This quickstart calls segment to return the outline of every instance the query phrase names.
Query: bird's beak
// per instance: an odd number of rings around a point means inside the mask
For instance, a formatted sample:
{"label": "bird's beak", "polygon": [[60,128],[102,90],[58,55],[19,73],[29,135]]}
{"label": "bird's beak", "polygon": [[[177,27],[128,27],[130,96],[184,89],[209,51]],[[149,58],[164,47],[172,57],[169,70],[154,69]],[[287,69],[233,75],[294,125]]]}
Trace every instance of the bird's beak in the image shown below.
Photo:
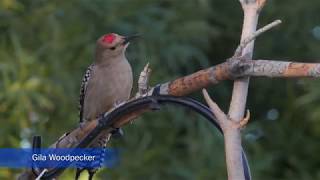
{"label": "bird's beak", "polygon": [[140,37],[140,35],[138,34],[134,35],[124,37],[124,42],[123,43],[124,45],[135,39]]}

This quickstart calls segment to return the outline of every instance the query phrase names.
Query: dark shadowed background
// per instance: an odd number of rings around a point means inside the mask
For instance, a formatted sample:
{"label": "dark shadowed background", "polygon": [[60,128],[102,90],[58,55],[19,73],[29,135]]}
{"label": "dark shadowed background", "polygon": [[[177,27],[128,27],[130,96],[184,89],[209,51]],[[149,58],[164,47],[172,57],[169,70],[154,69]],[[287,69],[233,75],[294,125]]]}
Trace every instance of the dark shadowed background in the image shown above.
{"label": "dark shadowed background", "polygon": [[[82,74],[91,62],[96,39],[105,33],[114,32],[125,35],[140,33],[144,37],[139,41],[131,43],[127,55],[134,70],[135,78],[148,61],[153,69],[151,80],[152,85],[170,80],[219,63],[231,56],[239,41],[242,22],[242,12],[240,4],[237,0],[188,0],[70,0],[66,1],[52,0],[0,0],[0,147],[29,147],[32,136],[36,134],[42,134],[46,147],[65,132],[77,126],[78,121],[77,102]],[[252,119],[243,133],[243,143],[248,155],[254,179],[265,180],[275,179],[306,180],[320,179],[320,81],[311,79],[297,80],[271,79],[260,78],[251,80],[247,107],[252,111]],[[216,130],[195,113],[179,108],[170,107],[154,113],[148,113],[124,129],[126,136],[119,140],[113,140],[111,145],[122,149],[121,161],[117,167],[100,171],[95,179],[116,179],[127,180],[150,179],[185,179],[189,180],[226,179],[223,140]],[[269,0],[261,15],[259,27],[279,18],[283,20],[283,24],[257,39],[254,58],[320,62],[320,0],[301,1],[293,0]],[[209,89],[212,96],[226,112],[229,104],[232,87],[232,82],[225,82]],[[0,179],[13,179],[20,170],[2,168],[0,172]],[[68,170],[61,179],[71,179],[74,175],[74,170]],[[203,102],[200,92],[191,95]],[[87,176],[84,172],[83,179]]]}

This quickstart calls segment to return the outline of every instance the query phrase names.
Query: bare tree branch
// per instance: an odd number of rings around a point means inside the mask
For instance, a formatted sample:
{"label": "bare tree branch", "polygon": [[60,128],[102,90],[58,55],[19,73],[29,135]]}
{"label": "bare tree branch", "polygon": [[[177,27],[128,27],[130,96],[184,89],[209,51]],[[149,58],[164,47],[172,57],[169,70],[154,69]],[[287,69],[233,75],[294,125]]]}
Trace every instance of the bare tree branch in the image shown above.
{"label": "bare tree branch", "polygon": [[138,92],[136,96],[137,96],[137,97],[142,95],[148,92],[149,84],[148,86],[149,78],[151,73],[151,69],[149,67],[149,63],[147,63],[144,68],[142,72],[140,74],[138,81]]}
{"label": "bare tree branch", "polygon": [[252,76],[253,77],[268,77],[291,78],[300,78],[313,77],[315,78],[320,77],[320,63],[302,63],[285,61],[275,60],[246,60],[239,58],[235,58],[235,60],[229,60],[225,62],[209,68],[201,70],[192,74],[179,78],[170,82],[167,82],[159,85],[160,89],[160,94],[166,95],[183,96],[207,87],[215,85],[222,81],[227,80],[235,80],[240,78]]}
{"label": "bare tree branch", "polygon": [[[223,132],[225,140],[224,142],[225,146],[226,159],[228,176],[230,179],[230,174],[234,173],[234,171],[238,168],[238,163],[233,161],[234,159],[234,155],[238,153],[237,151],[242,151],[242,147],[234,143],[234,139],[238,134],[237,132],[245,126],[248,122],[250,118],[250,113],[248,110],[247,115],[247,116],[240,121],[234,121],[223,112],[219,107],[210,97],[206,90],[203,90],[203,95],[207,103],[211,109],[217,120]],[[243,170],[243,168],[239,170]]]}
{"label": "bare tree branch", "polygon": [[255,32],[247,38],[243,40],[237,48],[234,54],[234,57],[240,57],[242,54],[243,49],[251,42],[254,40],[260,35],[276,26],[280,24],[281,22],[281,20],[277,20],[261,28]]}
{"label": "bare tree branch", "polygon": [[216,118],[216,119],[223,131],[224,132],[227,127],[228,129],[228,123],[230,124],[231,122],[227,116],[220,108],[210,97],[208,93],[204,88],[202,91],[204,98],[206,101],[206,102],[212,111]]}
{"label": "bare tree branch", "polygon": [[241,128],[241,129],[245,127],[249,121],[250,119],[251,114],[249,109],[247,109],[247,112],[245,117],[240,121],[238,129],[239,128]]}
{"label": "bare tree branch", "polygon": [[238,69],[240,71],[238,75],[245,76],[263,77],[267,77],[292,78],[316,78],[320,77],[320,63],[309,63],[289,62],[273,60],[245,60],[247,61],[243,61],[234,69]]}
{"label": "bare tree branch", "polygon": [[[230,153],[232,154],[226,155],[227,159],[227,164],[231,167],[228,167],[228,180],[244,180],[245,178],[243,171],[242,159],[241,154],[242,148],[240,130],[236,129],[225,135],[226,141],[230,141],[230,148],[234,148],[230,151],[226,151],[226,153]],[[256,26],[257,28],[259,14],[265,3],[265,0],[240,0],[243,10],[244,14],[244,18],[242,30],[241,41],[242,42],[256,32]],[[239,122],[243,116],[246,104],[249,82],[249,78],[245,78],[234,81],[234,85],[229,110],[229,117],[234,121]],[[249,58],[252,58],[254,46],[254,41],[252,41],[243,49],[242,54]]]}

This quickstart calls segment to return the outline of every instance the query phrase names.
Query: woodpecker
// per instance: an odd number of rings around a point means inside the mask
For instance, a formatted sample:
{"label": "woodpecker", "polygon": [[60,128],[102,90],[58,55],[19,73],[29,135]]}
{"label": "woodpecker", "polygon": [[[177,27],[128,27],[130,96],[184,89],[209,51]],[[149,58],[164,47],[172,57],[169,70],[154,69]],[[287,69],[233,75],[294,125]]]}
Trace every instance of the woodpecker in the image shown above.
{"label": "woodpecker", "polygon": [[[125,55],[125,52],[131,40],[139,36],[136,35],[130,36],[122,36],[115,33],[111,33],[102,36],[97,40],[96,45],[94,61],[87,69],[83,78],[80,89],[79,104],[79,108],[80,124],[93,120],[102,115],[116,105],[129,99],[131,92],[133,81],[132,69]],[[111,135],[107,133],[100,136],[89,146],[93,148],[106,148],[106,145]],[[87,169],[89,174],[89,180],[92,179],[97,169]],[[77,180],[84,168],[78,168],[77,170],[75,179]]]}

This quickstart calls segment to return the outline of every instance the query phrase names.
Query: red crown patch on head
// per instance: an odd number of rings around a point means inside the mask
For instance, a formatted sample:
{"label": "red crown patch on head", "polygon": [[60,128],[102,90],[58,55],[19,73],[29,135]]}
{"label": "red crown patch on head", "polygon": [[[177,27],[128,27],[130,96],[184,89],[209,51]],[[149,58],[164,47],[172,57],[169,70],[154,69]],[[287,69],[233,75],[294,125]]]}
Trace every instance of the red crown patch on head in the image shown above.
{"label": "red crown patch on head", "polygon": [[104,36],[102,40],[103,42],[112,43],[115,39],[116,38],[115,34],[111,33],[112,34],[108,34]]}

